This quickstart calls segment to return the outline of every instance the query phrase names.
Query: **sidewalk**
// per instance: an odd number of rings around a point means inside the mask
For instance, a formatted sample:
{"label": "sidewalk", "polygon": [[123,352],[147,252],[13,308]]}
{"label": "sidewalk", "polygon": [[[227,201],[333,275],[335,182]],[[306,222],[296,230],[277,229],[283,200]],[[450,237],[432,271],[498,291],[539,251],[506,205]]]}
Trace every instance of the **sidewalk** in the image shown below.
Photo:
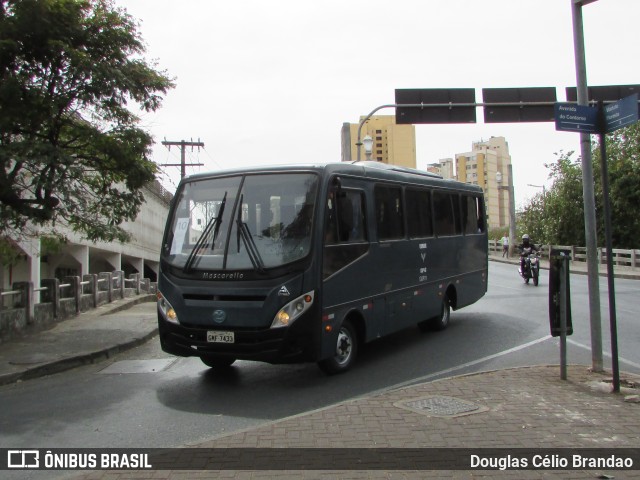
{"label": "sidewalk", "polygon": [[0,385],[56,373],[86,364],[98,362],[146,342],[157,333],[157,313],[136,314],[135,306],[142,303],[156,301],[155,295],[141,295],[112,302],[55,324],[52,328],[23,336],[0,344]]}
{"label": "sidewalk", "polygon": [[[640,444],[640,377],[622,373],[622,393],[612,394],[609,374],[589,372],[585,365],[570,365],[566,382],[559,378],[559,366],[551,365],[508,369],[454,377],[401,388],[347,401],[321,409],[268,423],[256,428],[215,437],[205,443],[187,446],[202,448],[340,448],[341,461],[361,462],[357,448],[508,448],[638,448]],[[28,379],[99,361],[146,341],[156,335],[157,323],[155,311],[147,305],[135,305],[141,298],[123,300],[57,324],[54,328],[8,343],[0,344],[0,385]],[[207,478],[424,478],[505,478],[599,478],[640,478],[640,470],[628,471],[589,470],[541,471],[526,470],[499,472],[494,470],[418,472],[414,471],[352,470],[345,471],[291,470],[278,474],[273,470],[247,470],[206,471],[166,470],[151,472],[134,471],[122,472],[111,471],[71,472],[84,478],[109,480],[152,478],[172,479]],[[143,300],[153,301],[152,295]]]}

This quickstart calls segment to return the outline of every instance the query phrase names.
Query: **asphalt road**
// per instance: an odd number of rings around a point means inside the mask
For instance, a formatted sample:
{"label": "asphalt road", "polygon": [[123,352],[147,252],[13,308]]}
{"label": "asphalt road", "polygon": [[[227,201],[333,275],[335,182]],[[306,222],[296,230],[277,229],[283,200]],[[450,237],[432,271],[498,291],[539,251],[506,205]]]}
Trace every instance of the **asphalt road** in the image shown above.
{"label": "asphalt road", "polygon": [[[479,303],[453,313],[451,326],[443,332],[422,334],[414,327],[365,346],[353,370],[343,375],[327,377],[313,364],[277,366],[238,361],[229,372],[221,374],[207,368],[197,359],[174,358],[161,352],[157,339],[109,361],[38,379],[0,387],[0,447],[12,448],[81,447],[169,447],[195,443],[213,437],[391,388],[471,372],[526,365],[559,363],[558,340],[549,336],[547,271],[542,271],[540,286],[526,285],[520,280],[514,266],[490,263],[489,292]],[[637,300],[640,282],[620,279],[616,284],[618,309],[620,364],[622,370],[640,373],[640,304]],[[569,343],[569,363],[591,364],[586,276],[571,276],[571,291],[574,331]],[[606,282],[602,282],[603,344],[609,350]],[[610,368],[610,360],[605,356],[605,367]]]}

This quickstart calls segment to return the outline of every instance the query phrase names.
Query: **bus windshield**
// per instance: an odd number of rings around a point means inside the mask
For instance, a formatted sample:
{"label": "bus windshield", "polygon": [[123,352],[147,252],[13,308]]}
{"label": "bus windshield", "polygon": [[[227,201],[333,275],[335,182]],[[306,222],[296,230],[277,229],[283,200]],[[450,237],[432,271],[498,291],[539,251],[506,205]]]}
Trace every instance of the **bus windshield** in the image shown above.
{"label": "bus windshield", "polygon": [[185,182],[177,193],[163,252],[164,258],[173,266],[181,269],[186,273],[196,270],[254,270],[260,272],[300,260],[307,256],[310,250],[318,183],[317,175],[310,173],[283,173],[274,174],[256,174],[197,179]]}

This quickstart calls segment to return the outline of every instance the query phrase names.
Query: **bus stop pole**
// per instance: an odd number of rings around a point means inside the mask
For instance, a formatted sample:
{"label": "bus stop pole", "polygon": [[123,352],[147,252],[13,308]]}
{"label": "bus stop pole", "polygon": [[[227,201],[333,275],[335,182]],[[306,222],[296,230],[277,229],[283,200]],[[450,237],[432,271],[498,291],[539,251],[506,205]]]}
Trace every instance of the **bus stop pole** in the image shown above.
{"label": "bus stop pole", "polygon": [[560,297],[559,295],[560,308],[560,372],[562,380],[567,380],[567,301],[567,283],[566,279],[568,275],[568,256],[561,252],[560,272],[559,276],[560,282]]}
{"label": "bus stop pole", "polygon": [[[580,136],[581,161],[583,181],[584,214],[585,226],[585,242],[587,249],[587,272],[589,303],[591,342],[592,370],[599,372],[603,371],[602,331],[600,305],[600,297],[597,250],[597,229],[594,184],[590,134],[582,132]],[[593,2],[587,0],[579,1],[571,0],[575,58],[575,63],[578,105],[589,105],[583,23],[582,6]]]}
{"label": "bus stop pole", "polygon": [[[609,297],[609,308],[612,362],[613,384],[613,392],[620,392],[620,380],[618,356],[617,331],[617,321],[615,299],[615,287],[612,252],[612,230],[609,191],[608,168],[606,154],[606,135],[602,130],[599,136],[600,148],[602,180],[604,212],[605,227],[608,289]],[[599,106],[600,116],[604,115],[602,102],[599,102]]]}

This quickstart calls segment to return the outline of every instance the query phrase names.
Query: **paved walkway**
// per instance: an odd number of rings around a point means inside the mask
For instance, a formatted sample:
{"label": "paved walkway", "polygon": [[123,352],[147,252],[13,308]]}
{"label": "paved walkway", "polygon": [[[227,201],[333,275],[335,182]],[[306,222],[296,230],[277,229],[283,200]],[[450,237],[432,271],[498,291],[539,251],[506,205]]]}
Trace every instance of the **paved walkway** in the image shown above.
{"label": "paved walkway", "polygon": [[[402,388],[352,400],[243,431],[217,437],[189,448],[226,448],[233,453],[248,448],[330,448],[337,457],[315,458],[325,468],[352,465],[349,469],[324,470],[302,469],[284,461],[264,470],[245,468],[217,471],[216,464],[204,463],[210,469],[201,471],[180,470],[75,472],[82,478],[112,480],[126,479],[257,478],[307,478],[312,479],[357,478],[545,478],[640,478],[640,378],[622,372],[622,393],[611,393],[611,383],[608,373],[591,373],[585,365],[570,365],[567,380],[560,380],[558,365],[508,369],[454,377]],[[48,330],[0,345],[0,385],[35,377],[103,359],[148,340],[156,334],[155,312],[148,306],[132,305],[133,300],[127,299],[63,322]],[[479,470],[415,471],[404,467],[387,470],[384,455],[380,453],[378,468],[371,458],[363,460],[363,449],[397,448],[393,453],[411,455],[421,448],[464,448],[469,455],[484,448],[504,448],[501,454],[517,456],[521,449],[549,448],[563,456],[568,448],[633,448],[636,470],[594,469],[584,470],[521,470],[515,471]],[[256,450],[251,453],[259,463],[261,453],[274,455],[268,450]],[[359,465],[372,467],[354,470]],[[304,456],[296,460],[304,464]]]}
{"label": "paved walkway", "polygon": [[155,295],[142,295],[112,302],[55,324],[52,328],[23,336],[0,344],[0,385],[42,376],[70,369],[84,364],[95,363],[142,344],[157,334],[157,318],[155,310],[136,308],[143,303],[156,301]]}

